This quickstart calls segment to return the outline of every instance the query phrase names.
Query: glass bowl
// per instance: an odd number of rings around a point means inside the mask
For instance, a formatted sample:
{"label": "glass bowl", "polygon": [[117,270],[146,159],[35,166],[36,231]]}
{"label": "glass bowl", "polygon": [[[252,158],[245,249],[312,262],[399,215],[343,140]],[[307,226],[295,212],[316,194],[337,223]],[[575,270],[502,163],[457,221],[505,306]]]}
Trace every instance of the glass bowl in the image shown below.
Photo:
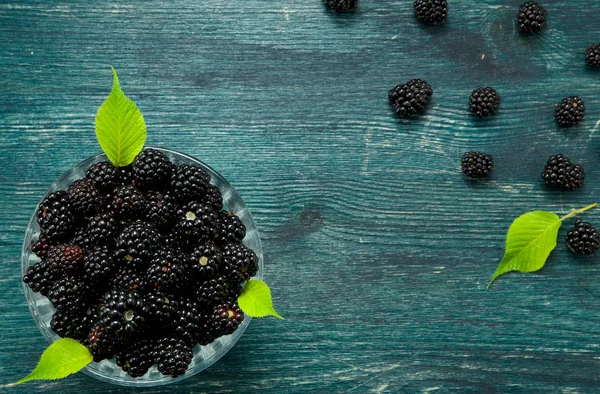
{"label": "glass bowl", "polygon": [[[102,381],[123,386],[136,387],[165,385],[188,378],[206,369],[226,354],[240,338],[250,323],[251,317],[246,314],[242,323],[233,334],[220,337],[207,346],[196,345],[192,362],[184,375],[176,378],[172,378],[161,374],[154,365],[143,377],[133,378],[119,368],[113,359],[90,363],[82,372]],[[232,210],[238,216],[245,226],[247,231],[243,243],[255,252],[259,260],[259,270],[253,279],[261,279],[263,272],[263,255],[257,227],[248,208],[238,193],[221,175],[205,164],[190,156],[172,150],[157,148],[153,148],[161,151],[175,164],[195,164],[201,167],[211,175],[211,184],[219,188],[222,194],[224,210]],[[51,343],[60,338],[50,329],[50,323],[54,308],[46,297],[32,291],[27,285],[23,283],[25,294],[29,308],[38,327],[46,339]],[[85,171],[91,164],[108,159],[104,154],[99,154],[83,161],[68,171],[52,184],[46,195],[60,189],[65,189],[75,180],[85,177]],[[28,267],[33,265],[40,260],[30,249],[30,242],[40,234],[35,210],[26,229],[22,251],[22,276],[26,273]]]}

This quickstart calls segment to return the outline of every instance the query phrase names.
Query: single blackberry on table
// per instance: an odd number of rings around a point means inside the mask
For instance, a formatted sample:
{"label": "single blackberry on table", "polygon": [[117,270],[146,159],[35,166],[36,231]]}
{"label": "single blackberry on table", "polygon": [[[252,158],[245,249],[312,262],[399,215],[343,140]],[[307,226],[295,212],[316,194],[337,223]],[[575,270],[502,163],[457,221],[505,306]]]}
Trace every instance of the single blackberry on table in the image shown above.
{"label": "single blackberry on table", "polygon": [[223,207],[223,200],[221,191],[215,186],[211,185],[210,184],[205,195],[200,201],[203,204],[211,206],[216,212],[220,211]]}
{"label": "single blackberry on table", "polygon": [[125,347],[116,351],[116,364],[121,367],[123,371],[127,372],[131,376],[135,378],[145,375],[150,367],[155,364],[155,354],[156,342],[150,339],[140,339],[142,340],[132,342]]}
{"label": "single blackberry on table", "polygon": [[72,234],[75,221],[73,214],[73,209],[69,198],[66,191],[58,191],[50,194],[41,201],[38,207],[37,214],[37,220],[40,227],[41,234],[49,241],[61,241],[66,239]]}
{"label": "single blackberry on table", "polygon": [[94,362],[99,362],[105,359],[110,359],[114,357],[115,351],[119,346],[119,342],[114,330],[102,324],[95,324],[88,334],[88,338],[85,343],[93,357]]}
{"label": "single blackberry on table", "polygon": [[157,368],[162,374],[173,377],[177,377],[183,375],[187,369],[193,357],[192,346],[183,339],[167,337],[159,340],[156,347],[156,356]]}
{"label": "single blackberry on table", "polygon": [[520,6],[518,14],[518,24],[519,30],[525,33],[532,33],[540,31],[545,25],[547,13],[545,9],[538,3],[534,1],[528,1]]}
{"label": "single blackberry on table", "polygon": [[323,0],[323,3],[333,12],[337,13],[341,13],[355,10],[358,4],[358,0]]}
{"label": "single blackberry on table", "polygon": [[587,48],[586,52],[586,56],[585,58],[587,63],[591,66],[600,68],[600,43],[599,43],[591,45]]}
{"label": "single blackberry on table", "polygon": [[187,270],[194,281],[203,281],[211,278],[217,274],[222,264],[222,254],[220,248],[211,242],[207,243],[199,244],[190,253],[185,256],[185,262]]}
{"label": "single blackberry on table", "polygon": [[215,307],[212,313],[212,322],[214,327],[215,333],[218,337],[231,334],[236,330],[244,319],[244,316],[236,301],[231,303],[222,304]]}
{"label": "single blackberry on table", "polygon": [[118,234],[118,224],[112,212],[106,211],[93,216],[89,221],[86,230],[86,235],[94,245],[114,245]]}
{"label": "single blackberry on table", "polygon": [[160,188],[169,183],[173,169],[173,165],[169,159],[161,152],[157,150],[148,148],[139,153],[136,157],[133,163],[133,172],[135,176],[137,186],[145,190]]}
{"label": "single blackberry on table", "polygon": [[145,222],[137,220],[125,228],[120,234],[116,242],[116,247],[118,260],[117,264],[129,262],[129,265],[140,266],[138,265],[147,266],[150,260],[154,255],[162,246],[162,236],[160,232],[151,225]]}
{"label": "single blackberry on table", "polygon": [[82,217],[87,218],[92,215],[103,209],[105,205],[105,195],[100,192],[95,186],[93,182],[87,178],[83,178],[74,181],[67,189],[67,194],[74,214],[80,218]]}
{"label": "single blackberry on table", "polygon": [[215,212],[210,206],[202,204],[196,201],[192,201],[179,208],[176,213],[176,227],[180,234],[189,240],[198,244],[215,238],[217,234],[216,219],[217,216]]}
{"label": "single blackberry on table", "polygon": [[47,297],[57,311],[75,311],[87,308],[93,297],[93,293],[86,283],[80,278],[68,276],[64,276],[52,284],[48,292]]}
{"label": "single blackberry on table", "polygon": [[547,186],[566,190],[574,190],[583,187],[585,178],[584,168],[577,164],[571,162],[571,160],[562,154],[549,157],[545,168],[542,173],[542,177]]}
{"label": "single blackberry on table", "polygon": [[556,107],[555,110],[555,118],[557,122],[560,127],[570,127],[578,124],[584,117],[586,108],[584,103],[578,96],[574,96],[564,98]]}
{"label": "single blackberry on table", "polygon": [[489,155],[482,152],[467,152],[463,155],[461,163],[462,169],[464,174],[471,178],[487,178],[493,169],[493,157]]}
{"label": "single blackberry on table", "polygon": [[115,188],[112,195],[113,197],[111,206],[116,216],[123,219],[136,219],[143,215],[145,204],[144,197],[140,190],[130,185],[126,186],[120,186]]}
{"label": "single blackberry on table", "polygon": [[448,13],[448,5],[447,0],[415,0],[413,5],[417,19],[426,23],[434,24],[443,23],[446,21]]}
{"label": "single blackberry on table", "polygon": [[259,267],[259,260],[253,250],[240,243],[241,244],[225,244],[222,248],[223,263],[225,267],[225,273],[235,282],[244,282],[257,274]]}
{"label": "single blackberry on table", "polygon": [[575,223],[575,227],[569,231],[566,237],[567,245],[572,252],[579,255],[592,255],[600,249],[600,235],[591,223],[577,219]]}
{"label": "single blackberry on table", "polygon": [[210,186],[210,175],[202,168],[196,165],[183,165],[175,167],[171,181],[171,191],[174,196],[184,203],[194,200],[198,200],[203,198]]}
{"label": "single blackberry on table", "polygon": [[30,248],[32,252],[36,254],[38,257],[42,259],[46,257],[47,253],[51,246],[51,245],[48,239],[44,236],[40,235],[35,243],[32,239],[30,243]]}
{"label": "single blackberry on table", "polygon": [[98,190],[105,192],[111,192],[118,184],[117,170],[111,163],[107,161],[102,161],[94,164],[89,167],[86,172],[86,178],[90,180],[94,184]]}
{"label": "single blackberry on table", "polygon": [[63,338],[67,337],[78,340],[85,340],[93,325],[97,319],[97,309],[94,307],[89,307],[84,310],[67,311],[69,310],[57,310],[53,315],[50,324],[51,329],[60,337]]}
{"label": "single blackberry on table", "polygon": [[167,249],[162,249],[156,253],[150,262],[146,275],[149,285],[152,288],[166,292],[173,292],[181,288],[186,280],[185,273],[181,263],[175,252]]}
{"label": "single blackberry on table", "polygon": [[217,242],[221,244],[234,243],[238,243],[242,241],[246,234],[246,228],[239,218],[231,211],[219,211],[217,218],[217,227],[218,229]]}
{"label": "single blackberry on table", "polygon": [[146,220],[154,225],[158,228],[166,228],[170,226],[175,216],[177,207],[175,200],[169,192],[153,191],[146,194],[145,216]]}
{"label": "single blackberry on table", "polygon": [[85,281],[97,288],[101,288],[117,273],[117,267],[113,251],[104,246],[100,246],[89,250],[83,260],[83,267],[82,276]]}
{"label": "single blackberry on table", "polygon": [[425,81],[421,79],[413,79],[403,84],[397,86],[390,90],[388,96],[390,103],[396,114],[402,117],[406,117],[424,112],[431,98],[433,91],[430,85]]}
{"label": "single blackberry on table", "polygon": [[499,106],[500,101],[500,97],[497,91],[489,86],[484,88],[478,88],[472,92],[469,100],[470,102],[470,111],[474,114],[481,118],[487,117],[493,115],[497,110]]}
{"label": "single blackberry on table", "polygon": [[148,309],[141,294],[137,291],[117,290],[111,290],[104,295],[102,303],[99,310],[99,319],[105,327],[115,332],[118,337],[127,338],[142,333],[147,329],[146,318],[148,314]]}

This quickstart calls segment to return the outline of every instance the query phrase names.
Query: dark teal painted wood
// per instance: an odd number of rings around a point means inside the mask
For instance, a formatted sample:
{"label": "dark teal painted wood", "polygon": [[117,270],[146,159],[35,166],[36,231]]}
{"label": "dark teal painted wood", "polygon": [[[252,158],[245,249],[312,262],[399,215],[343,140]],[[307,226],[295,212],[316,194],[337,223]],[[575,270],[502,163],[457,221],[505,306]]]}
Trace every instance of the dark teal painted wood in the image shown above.
{"label": "dark teal painted wood", "polygon": [[[505,232],[513,217],[535,208],[562,212],[599,200],[600,73],[586,69],[582,60],[586,45],[600,41],[597,0],[544,1],[551,23],[541,35],[524,38],[515,31],[514,20],[519,1],[450,1],[450,22],[441,27],[422,27],[413,19],[411,1],[363,0],[355,15],[331,16],[317,0],[214,1],[132,1],[126,2],[0,1],[0,284],[0,373],[2,382],[16,381],[33,367],[46,344],[30,317],[20,284],[19,256],[23,234],[30,214],[50,183],[75,163],[100,151],[93,137],[95,111],[110,90],[110,64],[119,71],[124,91],[137,102],[146,117],[150,144],[180,150],[200,158],[222,173],[242,194],[254,214],[264,241],[266,272],[278,309],[288,320],[255,320],[233,351],[207,371],[174,386],[140,391],[225,392],[400,392],[429,391],[488,392],[595,392],[600,382],[600,265],[597,257],[579,260],[568,253],[562,240],[540,274],[505,276],[487,293],[484,287],[502,255]],[[427,115],[410,121],[396,120],[387,105],[386,90],[413,77],[425,78],[434,86],[434,99]],[[538,178],[547,156],[560,151],[579,161],[589,173],[586,187],[574,193],[548,192]],[[481,123],[465,113],[469,92],[480,85],[494,85],[503,97],[499,116]],[[458,167],[462,152],[478,148],[495,155],[497,171],[488,183],[465,182]],[[552,116],[553,106],[562,96],[579,94],[589,106],[584,124],[574,130],[558,131]],[[80,374],[56,383],[27,384],[24,392],[127,392]],[[600,210],[585,216],[600,226]]]}

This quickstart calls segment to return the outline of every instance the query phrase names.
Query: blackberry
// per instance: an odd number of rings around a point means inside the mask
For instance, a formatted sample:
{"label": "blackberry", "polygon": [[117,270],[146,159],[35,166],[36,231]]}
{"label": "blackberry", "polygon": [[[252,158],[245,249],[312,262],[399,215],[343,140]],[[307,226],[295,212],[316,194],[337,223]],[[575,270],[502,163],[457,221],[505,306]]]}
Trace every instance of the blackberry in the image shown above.
{"label": "blackberry", "polygon": [[136,221],[125,228],[118,237],[116,243],[117,255],[121,262],[126,261],[135,266],[141,265],[146,266],[154,255],[161,247],[162,236],[161,233],[148,223],[141,221]]}
{"label": "blackberry", "polygon": [[170,160],[160,151],[153,149],[145,149],[137,155],[133,163],[133,172],[135,176],[137,186],[146,190],[159,188],[170,182],[173,166]]}
{"label": "blackberry", "polygon": [[84,217],[86,218],[96,213],[103,208],[105,204],[103,203],[104,195],[98,191],[91,180],[85,178],[76,180],[68,187],[67,194],[74,213],[79,217]]}
{"label": "blackberry", "polygon": [[47,294],[49,289],[56,278],[54,274],[56,270],[53,266],[53,263],[48,261],[43,260],[28,268],[22,279],[25,284],[34,292],[38,292],[43,295]]}
{"label": "blackberry", "polygon": [[145,375],[150,367],[155,364],[155,352],[156,342],[149,339],[141,339],[130,344],[126,347],[117,351],[116,354],[116,364],[131,376],[135,378]]}
{"label": "blackberry", "polygon": [[430,85],[425,81],[421,79],[412,79],[405,83],[406,84],[399,85],[390,90],[388,96],[390,103],[398,116],[404,117],[408,117],[412,115],[419,114],[424,112],[431,98],[433,91]]}
{"label": "blackberry", "polygon": [[42,259],[46,257],[48,251],[51,245],[47,238],[44,236],[40,235],[37,241],[34,242],[32,239],[30,243],[30,248],[32,252],[36,254],[38,257]]}
{"label": "blackberry", "polygon": [[111,163],[106,161],[96,163],[89,167],[86,173],[86,178],[90,180],[94,184],[98,190],[105,192],[110,192],[118,185],[117,180],[117,170]]}
{"label": "blackberry", "polygon": [[216,338],[215,330],[210,318],[207,314],[203,314],[198,320],[196,335],[194,339],[198,343],[202,346],[205,346],[213,342]]}
{"label": "blackberry", "polygon": [[178,232],[189,240],[196,243],[204,242],[215,238],[217,234],[216,219],[216,214],[210,206],[204,205],[196,201],[192,201],[179,208],[176,213],[176,225]]}
{"label": "blackberry", "polygon": [[152,287],[149,283],[145,272],[139,270],[137,266],[121,266],[117,271],[115,275],[111,280],[110,285],[112,289],[134,291],[146,291]]}
{"label": "blackberry", "polygon": [[194,280],[199,280],[201,281],[209,279],[216,275],[222,264],[222,254],[219,248],[211,242],[197,245],[191,253],[187,254],[185,260],[186,266],[191,275]]}
{"label": "blackberry", "polygon": [[121,186],[114,188],[112,196],[112,209],[118,217],[125,219],[134,219],[140,217],[143,213],[145,202],[143,195],[138,189],[130,185],[125,186]]}
{"label": "blackberry", "polygon": [[169,330],[172,325],[175,314],[174,310],[175,304],[173,300],[174,296],[159,292],[153,292],[155,293],[146,294],[144,299],[147,310],[147,315],[150,325],[154,327],[159,333],[166,326]]}
{"label": "blackberry", "polygon": [[73,238],[72,243],[78,246],[83,249],[87,249],[94,246],[94,244],[95,244],[90,236],[90,235],[85,227],[81,227],[76,230],[74,235]]}
{"label": "blackberry", "polygon": [[223,274],[203,282],[203,284],[196,290],[196,298],[203,308],[209,308],[216,305],[226,303],[230,301],[235,301],[241,293],[242,289],[240,282],[233,282],[228,278],[226,274]]}
{"label": "blackberry", "polygon": [[136,182],[134,173],[132,165],[121,167],[116,167],[116,186],[130,186],[128,185],[136,186]]}
{"label": "blackberry", "polygon": [[174,301],[173,306],[173,325],[172,334],[179,338],[183,339],[191,345],[193,346],[198,341],[195,339],[201,336],[200,328],[204,322],[202,319],[203,313],[202,305],[187,297],[182,297]]}
{"label": "blackberry", "polygon": [[497,91],[489,86],[484,88],[479,88],[475,90],[471,93],[470,100],[470,111],[474,114],[481,118],[487,117],[493,115],[497,110],[499,106],[500,101],[500,97]]}
{"label": "blackberry", "polygon": [[118,348],[118,341],[116,337],[115,332],[108,327],[102,324],[97,324],[93,326],[88,335],[87,346],[91,353],[95,362],[99,362],[105,359],[109,359],[113,357],[115,353],[115,349]]}
{"label": "blackberry", "polygon": [[108,211],[97,214],[89,220],[86,231],[86,235],[94,245],[114,245],[114,243],[118,234],[118,225],[113,213]]}
{"label": "blackberry", "polygon": [[200,201],[203,204],[211,206],[214,211],[220,211],[223,207],[223,200],[221,191],[215,186],[211,185],[210,184],[205,195]]}
{"label": "blackberry", "polygon": [[556,107],[555,110],[555,118],[557,122],[560,127],[570,127],[578,124],[584,117],[586,108],[584,103],[578,96],[574,96],[564,98]]}
{"label": "blackberry", "polygon": [[217,221],[218,235],[216,240],[221,244],[234,243],[238,243],[242,241],[246,234],[246,228],[239,218],[231,211],[219,211]]}
{"label": "blackberry", "polygon": [[182,165],[175,168],[172,176],[171,185],[173,195],[185,203],[190,201],[203,198],[209,188],[210,182],[210,175],[202,168],[196,165]]}
{"label": "blackberry", "polygon": [[443,23],[446,21],[448,13],[448,5],[447,0],[415,0],[413,5],[417,19],[426,23],[434,24]]}
{"label": "blackberry", "polygon": [[541,5],[534,1],[528,1],[520,6],[518,14],[518,24],[519,30],[525,33],[532,33],[540,31],[544,27],[546,20],[547,12]]}
{"label": "blackberry", "polygon": [[109,279],[115,275],[117,270],[114,253],[105,246],[102,246],[89,250],[83,260],[83,269],[82,276],[86,282],[93,285],[98,288],[101,288]]}
{"label": "blackberry", "polygon": [[155,192],[149,192],[146,196],[146,204],[145,208],[146,216],[146,220],[159,228],[165,228],[170,226],[174,218],[177,207],[174,200],[175,200],[169,192],[153,191]]}
{"label": "blackberry", "polygon": [[165,234],[163,239],[163,243],[165,247],[173,251],[176,255],[181,256],[189,249],[189,241],[183,237],[176,228],[174,230]]}
{"label": "blackberry", "polygon": [[258,262],[259,262],[258,258],[254,252],[242,244],[227,244],[222,247],[223,263],[225,265],[227,275],[235,282],[245,282],[257,273],[259,268]]}
{"label": "blackberry", "polygon": [[212,316],[212,321],[215,332],[218,338],[219,336],[232,334],[237,329],[243,320],[244,316],[237,303],[238,302],[231,302],[217,306],[213,311]]}
{"label": "blackberry", "polygon": [[59,241],[64,240],[71,235],[75,221],[73,214],[73,210],[66,191],[57,191],[44,198],[39,204],[37,212],[37,220],[40,227],[41,234],[49,241]]}
{"label": "blackberry", "polygon": [[148,309],[141,294],[135,291],[119,290],[111,290],[104,295],[103,302],[100,306],[99,313],[99,319],[105,327],[114,331],[118,337],[127,338],[142,333],[146,330],[146,317],[148,313]]}
{"label": "blackberry", "polygon": [[600,249],[600,235],[597,230],[593,227],[591,223],[577,219],[575,223],[575,227],[569,231],[566,237],[567,245],[572,252],[579,255],[592,255]]}
{"label": "blackberry", "polygon": [[355,10],[358,4],[358,0],[323,0],[324,4],[333,12],[337,13],[341,13]]}
{"label": "blackberry", "polygon": [[39,292],[46,297],[50,288],[56,280],[65,275],[79,275],[81,271],[83,252],[80,247],[70,244],[64,245],[52,246],[48,251],[46,256],[43,260],[28,268],[26,273],[23,278],[23,282],[27,284],[33,292]]}
{"label": "blackberry", "polygon": [[79,310],[74,311],[60,310],[56,311],[53,315],[50,324],[51,329],[60,337],[63,338],[67,337],[78,340],[85,340],[88,336],[88,334],[97,318],[97,309],[90,307],[83,311]]}
{"label": "blackberry", "polygon": [[584,170],[580,165],[572,163],[570,159],[561,154],[549,157],[542,176],[547,186],[566,190],[574,190],[583,187],[585,178],[585,174]]}
{"label": "blackberry", "polygon": [[86,284],[79,278],[65,276],[53,283],[48,292],[47,297],[57,311],[73,311],[80,310],[87,307],[92,297],[92,293]]}
{"label": "blackberry", "polygon": [[163,249],[157,253],[151,261],[146,274],[148,279],[149,285],[154,288],[162,291],[171,292],[175,291],[183,285],[185,279],[182,265],[175,253],[167,249]]}
{"label": "blackberry", "polygon": [[591,45],[587,48],[586,53],[586,58],[585,56],[586,61],[590,66],[595,67],[599,67],[600,69],[600,43],[599,43]]}
{"label": "blackberry", "polygon": [[493,169],[493,157],[489,155],[482,152],[467,152],[463,155],[461,163],[462,169],[464,174],[471,178],[487,178]]}
{"label": "blackberry", "polygon": [[156,359],[158,369],[162,374],[173,377],[177,377],[183,375],[187,369],[193,357],[192,346],[183,339],[166,337],[159,340],[157,344]]}

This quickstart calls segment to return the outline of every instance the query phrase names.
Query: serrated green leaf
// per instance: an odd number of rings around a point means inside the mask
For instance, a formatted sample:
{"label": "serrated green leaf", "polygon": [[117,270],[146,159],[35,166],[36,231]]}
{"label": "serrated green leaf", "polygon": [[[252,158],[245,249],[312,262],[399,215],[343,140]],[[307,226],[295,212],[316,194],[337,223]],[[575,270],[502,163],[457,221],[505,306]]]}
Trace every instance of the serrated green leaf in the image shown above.
{"label": "serrated green leaf", "polygon": [[273,316],[283,320],[283,317],[274,310],[272,303],[271,293],[267,284],[260,280],[249,280],[246,284],[242,293],[238,298],[238,304],[242,311],[252,317],[258,317]]}
{"label": "serrated green leaf", "polygon": [[37,366],[29,375],[15,383],[15,385],[34,380],[54,380],[62,378],[79,371],[92,361],[92,356],[88,349],[75,340],[68,338],[61,338],[50,345],[43,353]]}
{"label": "serrated green leaf", "polygon": [[505,254],[496,271],[488,284],[488,288],[496,278],[506,273],[516,271],[524,273],[537,271],[543,267],[551,251],[556,247],[558,231],[563,221],[555,214],[551,212],[539,211],[534,211],[525,214],[514,220],[509,229],[506,240],[506,247]]}
{"label": "serrated green leaf", "polygon": [[132,163],[134,159],[143,148],[146,138],[146,127],[143,116],[133,101],[126,97],[121,89],[116,71],[112,68],[114,79],[113,86],[110,94],[98,110],[96,117],[96,135],[99,143],[110,161],[116,166],[126,166]]}

